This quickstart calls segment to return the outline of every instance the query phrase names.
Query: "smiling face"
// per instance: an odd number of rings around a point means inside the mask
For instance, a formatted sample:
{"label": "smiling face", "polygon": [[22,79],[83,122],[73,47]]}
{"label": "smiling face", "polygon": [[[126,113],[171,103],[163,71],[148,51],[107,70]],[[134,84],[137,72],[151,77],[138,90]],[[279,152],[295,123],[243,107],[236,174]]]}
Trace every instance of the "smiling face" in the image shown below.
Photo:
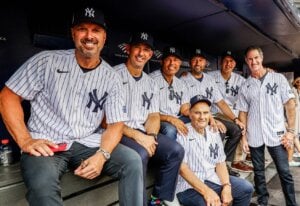
{"label": "smiling face", "polygon": [[190,116],[192,126],[198,131],[204,131],[205,127],[208,125],[211,114],[210,112],[210,108],[208,104],[204,102],[200,102],[196,104],[195,104],[190,110],[189,118]]}
{"label": "smiling face", "polygon": [[260,72],[263,68],[262,61],[263,63],[263,56],[262,52],[257,49],[251,49],[246,53],[245,60],[251,72],[252,73],[254,74]]}
{"label": "smiling face", "polygon": [[143,43],[139,43],[139,44],[128,45],[128,52],[129,56],[127,62],[127,66],[130,68],[136,69],[143,70],[143,69],[145,65],[151,58],[153,54],[153,51],[149,45]]}
{"label": "smiling face", "polygon": [[222,59],[221,68],[221,72],[225,74],[231,74],[234,69],[236,65],[236,61],[230,56],[226,56]]}
{"label": "smiling face", "polygon": [[77,57],[80,58],[94,58],[99,59],[102,48],[103,49],[106,39],[106,32],[104,28],[99,25],[92,23],[80,23],[82,24],[75,25],[71,30],[72,37],[75,45],[76,50],[75,52]]}
{"label": "smiling face", "polygon": [[182,62],[178,57],[171,55],[168,56],[162,60],[162,73],[167,76],[172,76],[176,75],[176,74],[179,70]]}
{"label": "smiling face", "polygon": [[205,68],[207,63],[205,58],[201,56],[194,56],[190,61],[191,71],[192,69],[192,74],[198,75],[203,73],[201,72],[203,72]]}

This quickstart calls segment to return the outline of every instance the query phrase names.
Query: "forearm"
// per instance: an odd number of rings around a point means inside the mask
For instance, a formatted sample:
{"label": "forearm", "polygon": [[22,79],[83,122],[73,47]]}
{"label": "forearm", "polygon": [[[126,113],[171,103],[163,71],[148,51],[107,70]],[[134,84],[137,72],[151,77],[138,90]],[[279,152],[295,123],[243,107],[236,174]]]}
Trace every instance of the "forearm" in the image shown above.
{"label": "forearm", "polygon": [[228,117],[230,120],[234,121],[234,120],[236,117],[230,108],[224,100],[222,100],[216,104],[218,105],[218,106],[224,115]]}
{"label": "forearm", "polygon": [[228,183],[230,183],[229,178],[229,176],[226,164],[225,162],[221,162],[223,163],[218,163],[216,166],[216,172],[220,180],[222,185]]}
{"label": "forearm", "polygon": [[1,91],[0,96],[0,109],[2,118],[5,125],[8,131],[13,138],[19,146],[21,148],[29,141],[32,139],[24,121],[24,112],[21,103],[22,99],[21,98],[6,87]]}
{"label": "forearm", "polygon": [[102,148],[110,153],[111,153],[120,141],[122,136],[124,124],[123,122],[116,122],[118,123],[109,124],[108,123],[107,128],[103,134],[101,140],[100,147]]}
{"label": "forearm", "polygon": [[295,130],[295,126],[296,112],[295,101],[294,99],[290,99],[285,105],[286,114],[287,118],[287,124],[288,124],[287,128],[293,130]]}
{"label": "forearm", "polygon": [[157,134],[159,133],[160,125],[160,118],[159,113],[152,113],[150,114],[149,114],[147,119],[145,123],[145,129],[147,134]]}

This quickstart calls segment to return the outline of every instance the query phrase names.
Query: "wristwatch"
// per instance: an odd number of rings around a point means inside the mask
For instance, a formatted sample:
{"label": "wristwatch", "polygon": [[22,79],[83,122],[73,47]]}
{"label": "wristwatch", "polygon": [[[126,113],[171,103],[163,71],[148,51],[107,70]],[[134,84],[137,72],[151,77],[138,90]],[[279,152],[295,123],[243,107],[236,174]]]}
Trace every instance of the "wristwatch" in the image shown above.
{"label": "wristwatch", "polygon": [[108,160],[109,160],[111,156],[110,153],[105,150],[104,149],[100,147],[97,151],[98,152],[102,153],[105,159]]}

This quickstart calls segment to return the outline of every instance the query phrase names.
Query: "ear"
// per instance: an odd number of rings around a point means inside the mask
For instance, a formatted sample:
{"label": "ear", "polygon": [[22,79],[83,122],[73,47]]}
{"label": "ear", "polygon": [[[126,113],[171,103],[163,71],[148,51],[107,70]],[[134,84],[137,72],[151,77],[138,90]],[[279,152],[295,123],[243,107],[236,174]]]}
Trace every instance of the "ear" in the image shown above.
{"label": "ear", "polygon": [[129,45],[131,44],[125,44],[125,50],[128,55],[129,55],[131,46]]}

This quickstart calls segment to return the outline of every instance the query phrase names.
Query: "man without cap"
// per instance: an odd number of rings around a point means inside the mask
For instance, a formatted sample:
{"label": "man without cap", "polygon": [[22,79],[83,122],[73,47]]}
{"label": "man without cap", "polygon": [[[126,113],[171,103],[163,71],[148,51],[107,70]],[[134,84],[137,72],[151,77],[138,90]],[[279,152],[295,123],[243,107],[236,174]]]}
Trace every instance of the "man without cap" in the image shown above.
{"label": "man without cap", "polygon": [[[245,78],[239,74],[232,71],[236,68],[236,57],[231,51],[227,51],[222,54],[221,59],[221,70],[217,70],[207,73],[214,78],[216,84],[225,101],[236,116],[238,116],[239,111],[235,109],[238,95],[241,85],[245,82]],[[235,170],[242,172],[252,172],[253,168],[245,163],[243,160],[244,156],[241,144],[241,140],[236,149],[231,166]],[[227,122],[230,121],[227,117],[223,115],[221,111],[215,106],[213,106],[212,111],[216,115],[216,119],[222,119]],[[238,128],[234,125],[229,128],[236,128],[236,132],[234,134],[230,134],[230,130],[228,135],[240,135],[240,139],[242,134]],[[226,123],[229,124],[231,123]]]}
{"label": "man without cap", "polygon": [[[217,86],[213,78],[209,75],[203,72],[206,66],[207,62],[205,56],[200,49],[195,49],[190,59],[191,72],[190,72],[185,76],[180,77],[187,85],[190,97],[195,97],[193,96],[199,95],[210,100],[214,106],[218,107],[222,112],[230,121],[226,121],[222,119],[219,119],[225,126],[227,128],[226,135],[228,138],[225,145],[225,153],[227,157],[227,161],[232,161],[236,148],[240,141],[241,137],[241,131],[244,127],[244,124],[240,122],[236,115],[232,111],[224,99]],[[230,171],[232,175],[240,176],[239,174],[231,170]]]}
{"label": "man without cap", "polygon": [[187,125],[188,129],[188,133],[187,137],[178,134],[177,141],[182,144],[185,150],[185,155],[180,168],[180,175],[176,190],[178,199],[181,204],[185,206],[224,206],[232,204],[234,206],[246,206],[250,204],[253,191],[253,186],[246,180],[233,176],[229,176],[227,169],[225,160],[226,158],[223,148],[223,143],[221,139],[220,134],[209,129],[208,124],[211,114],[210,110],[211,102],[207,99],[203,99],[202,95],[197,95],[190,100],[191,107],[189,117],[190,115],[191,123]]}
{"label": "man without cap", "polygon": [[[269,194],[267,188],[265,173],[265,148],[266,146],[276,166],[279,176],[281,182],[281,186],[285,197],[286,205],[291,206],[296,206],[294,183],[293,178],[290,172],[289,167],[287,149],[293,145],[293,141],[295,134],[295,97],[286,78],[281,74],[273,72],[268,72],[263,65],[263,53],[260,47],[254,46],[249,46],[245,52],[245,60],[250,70],[251,75],[242,86],[240,90],[237,105],[240,120],[246,125],[247,131],[246,136],[243,137],[243,147],[246,152],[250,150],[254,171],[254,181],[258,204],[264,206],[268,205]],[[286,130],[284,111],[285,109],[287,120],[287,128]]]}
{"label": "man without cap", "polygon": [[[94,7],[90,6],[80,8],[74,13],[71,33],[76,49],[44,51],[37,54],[25,62],[7,82],[1,93],[0,102],[2,118],[8,130],[22,151],[21,160],[21,170],[27,190],[26,197],[30,205],[35,206],[47,205],[52,206],[63,205],[61,190],[60,179],[69,168],[75,169],[74,174],[86,179],[93,179],[103,173],[119,179],[119,195],[120,205],[129,205],[142,206],[142,198],[135,195],[142,191],[143,183],[142,165],[139,155],[131,149],[119,143],[122,135],[123,123],[127,118],[124,97],[122,91],[122,84],[120,76],[100,57],[106,38],[106,28],[103,13]],[[24,115],[21,103],[23,99],[31,101],[31,116],[26,127],[24,120]],[[102,134],[97,131],[105,114],[108,125]],[[59,147],[59,143],[66,143],[66,147]]]}
{"label": "man without cap", "polygon": [[[175,194],[175,189],[179,171],[180,164],[184,155],[184,151],[181,145],[167,137],[159,133],[160,124],[159,107],[159,89],[154,80],[143,71],[145,64],[149,61],[153,54],[153,38],[148,32],[138,32],[133,34],[130,42],[127,48],[128,56],[126,63],[115,66],[116,71],[121,75],[123,84],[125,91],[126,104],[128,109],[129,120],[125,122],[125,126],[123,130],[123,136],[121,143],[134,149],[141,157],[143,163],[144,177],[145,179],[149,159],[154,162],[156,169],[156,173],[154,186],[149,205],[163,205],[162,200],[173,201]],[[137,193],[133,198],[144,195],[144,205],[147,205],[145,187],[144,185],[144,192]]]}
{"label": "man without cap", "polygon": [[159,87],[159,108],[161,124],[160,127],[160,133],[161,133],[174,140],[176,139],[177,135],[177,131],[185,136],[187,133],[187,128],[185,123],[189,121],[188,115],[189,109],[189,98],[187,90],[184,82],[175,76],[180,68],[182,62],[182,58],[179,49],[173,46],[169,46],[164,49],[161,64],[161,69],[153,72],[149,75],[155,80]]}

